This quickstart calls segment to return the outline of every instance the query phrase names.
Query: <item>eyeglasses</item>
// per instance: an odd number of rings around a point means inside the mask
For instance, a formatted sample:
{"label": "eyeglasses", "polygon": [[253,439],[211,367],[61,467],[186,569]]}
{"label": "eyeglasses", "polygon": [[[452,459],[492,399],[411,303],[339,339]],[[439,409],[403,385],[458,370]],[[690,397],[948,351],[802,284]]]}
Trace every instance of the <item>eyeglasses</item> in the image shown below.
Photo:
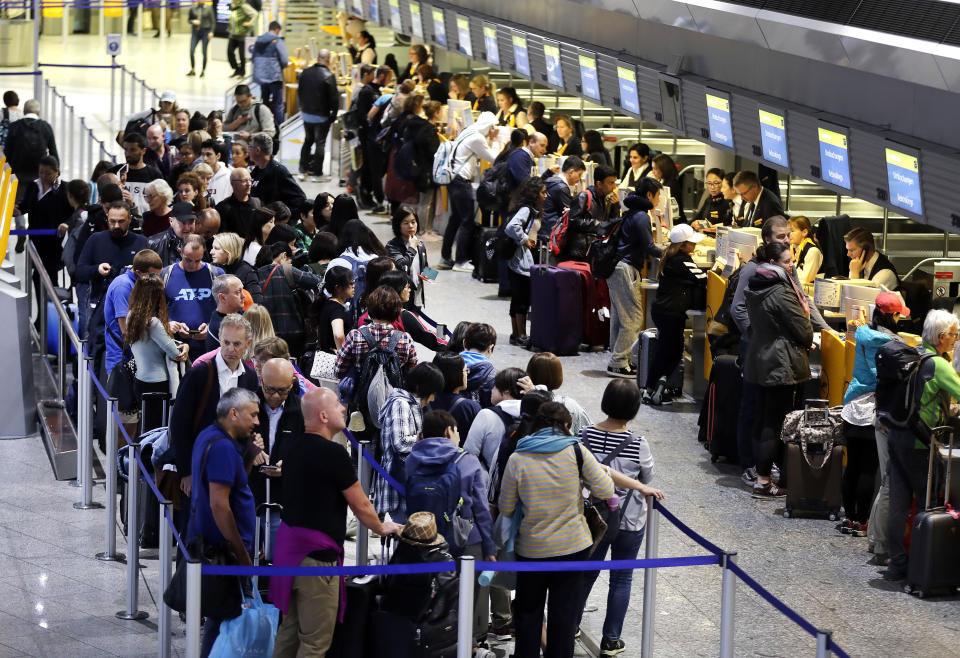
{"label": "eyeglasses", "polygon": [[717,187],[721,186],[722,182],[720,181],[706,181],[705,184],[708,187]]}
{"label": "eyeglasses", "polygon": [[266,395],[282,396],[286,396],[291,390],[293,386],[283,387],[281,388],[268,386],[264,386],[263,390]]}

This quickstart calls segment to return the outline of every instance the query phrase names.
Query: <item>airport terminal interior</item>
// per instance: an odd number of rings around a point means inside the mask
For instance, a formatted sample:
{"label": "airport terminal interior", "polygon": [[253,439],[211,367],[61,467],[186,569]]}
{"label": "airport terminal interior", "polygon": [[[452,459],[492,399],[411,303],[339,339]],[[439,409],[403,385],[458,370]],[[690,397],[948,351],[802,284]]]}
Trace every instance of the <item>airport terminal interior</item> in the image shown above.
{"label": "airport terminal interior", "polygon": [[[784,216],[806,218],[825,260],[819,277],[794,284],[831,329],[815,326],[809,378],[798,400],[824,400],[837,427],[858,356],[854,336],[880,306],[877,295],[894,290],[909,308],[897,328],[910,345],[928,342],[923,315],[935,308],[960,314],[960,6],[949,0],[807,2],[802,0],[263,0],[243,36],[228,36],[235,29],[229,0],[214,0],[208,59],[196,50],[188,1],[0,2],[0,88],[17,93],[19,112],[31,98],[56,138],[60,179],[88,181],[102,159],[122,165],[124,133],[132,116],[171,100],[205,122],[210,112],[232,110],[237,84],[250,85],[256,103],[267,91],[254,77],[254,39],[276,21],[290,64],[282,69],[274,155],[310,201],[322,193],[354,195],[360,219],[383,244],[394,238],[390,204],[419,203],[387,194],[387,212],[358,169],[371,166],[343,116],[355,106],[364,64],[396,64],[409,77],[413,46],[428,49],[432,77],[416,87],[448,107],[441,110],[440,133],[455,141],[481,118],[478,107],[449,90],[483,75],[494,90],[513,89],[528,119],[500,122],[490,147],[497,153],[531,117],[531,104],[539,103],[552,149],[533,160],[537,175],[564,164],[567,136],[556,136],[557,116],[576,134],[597,136],[618,181],[619,204],[632,189],[631,159],[638,143],[652,162],[662,155],[675,167],[664,186],[668,210],[653,221],[652,242],[666,250],[677,226],[691,221],[703,238],[687,261],[707,278],[706,301],[681,319],[684,346],[669,404],[643,404],[627,428],[644,438],[656,464],[651,485],[665,494],[636,559],[715,556],[714,563],[637,566],[630,587],[620,651],[612,652],[605,630],[610,571],[602,571],[583,608],[572,656],[960,656],[960,522],[946,510],[924,512],[926,502],[918,493],[909,527],[922,513],[945,517],[953,535],[935,535],[929,555],[910,552],[912,566],[930,558],[938,587],[887,578],[884,559],[866,522],[851,524],[838,499],[843,468],[853,460],[838,429],[837,460],[814,469],[805,449],[776,459],[789,493],[804,477],[832,479],[817,486],[825,501],[753,495],[753,481],[746,482],[748,463],[718,449],[713,434],[737,435],[739,398],[723,391],[714,331],[730,277],[765,241],[742,192],[751,188],[732,176],[733,222],[698,212],[719,190],[708,172],[754,172]],[[4,173],[0,176],[2,367],[11,374],[0,380],[0,656],[200,656],[199,636],[188,617],[162,604],[179,548],[137,547],[137,532],[127,533],[126,498],[109,492],[118,487],[117,456],[103,434],[118,430],[111,418],[104,428],[85,410],[100,395],[73,345],[79,302],[67,270],[29,278],[47,265],[17,229],[56,228],[57,222],[13,216],[29,178],[9,169],[22,155],[4,148]],[[480,244],[474,253],[443,268],[442,238],[455,207],[444,186],[430,188],[433,218],[419,227],[433,279],[418,270],[424,317],[451,330],[463,321],[489,323],[496,331],[495,368],[524,367],[536,351],[559,351],[536,341],[540,320],[565,326],[563,303],[539,312],[534,285],[529,346],[517,339],[505,265],[489,280],[479,275],[490,247]],[[299,105],[298,78],[326,50],[341,96],[321,173],[300,166],[306,121]],[[598,424],[612,353],[605,333],[602,346],[574,340],[574,350],[559,356],[563,374],[558,394],[575,401]],[[650,366],[659,258],[642,266],[631,294],[642,309],[628,377]],[[895,288],[850,271],[845,235],[861,226],[897,273]],[[384,558],[380,538],[360,525],[344,543],[344,565],[378,565]],[[471,648],[469,634],[449,651],[418,656],[515,656],[514,639],[493,634]],[[511,214],[476,212],[467,219],[477,244]],[[537,269],[558,264],[544,241],[523,248]],[[591,152],[577,194],[604,164]],[[960,490],[935,478],[931,503]],[[228,145],[242,138],[224,119],[218,137]],[[583,312],[608,330],[611,308]],[[372,469],[351,446],[365,489]],[[935,456],[936,472],[951,473],[952,454]],[[418,342],[417,361],[430,362],[436,351]],[[363,647],[340,648],[336,655],[366,657]],[[160,512],[152,495],[140,513],[156,517]],[[872,500],[885,476],[875,464]],[[233,48],[248,53],[238,74]],[[168,142],[178,136],[173,124],[162,126]],[[366,47],[375,44],[375,60],[364,59]],[[397,75],[381,91],[394,93]]]}

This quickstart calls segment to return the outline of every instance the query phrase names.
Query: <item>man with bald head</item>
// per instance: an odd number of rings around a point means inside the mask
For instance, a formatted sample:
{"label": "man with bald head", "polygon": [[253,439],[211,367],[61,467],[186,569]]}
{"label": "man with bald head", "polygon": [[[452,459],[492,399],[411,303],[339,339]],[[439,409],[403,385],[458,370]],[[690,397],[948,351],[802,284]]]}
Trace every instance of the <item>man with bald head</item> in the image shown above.
{"label": "man with bald head", "polygon": [[211,263],[212,259],[211,255],[214,236],[220,232],[221,220],[219,213],[215,208],[210,207],[201,211],[198,215],[197,219],[196,232],[204,239],[205,247],[205,260]]}
{"label": "man with bald head", "polygon": [[[339,95],[335,77],[329,69],[330,51],[326,49],[320,49],[316,63],[303,71],[301,75],[297,92],[304,125],[304,141],[302,146],[299,166],[300,180],[305,180],[307,175],[321,178],[325,154],[325,144],[330,127],[336,118],[339,107]],[[315,153],[311,153],[315,144]]]}
{"label": "man with bald head", "polygon": [[[264,363],[261,369],[260,389],[257,394],[260,400],[259,425],[264,451],[268,457],[269,464],[282,466],[284,454],[291,444],[301,440],[304,435],[304,418],[301,411],[299,383],[290,360],[274,358]],[[257,505],[266,502],[280,502],[282,496],[281,479],[277,471],[258,469],[250,475],[250,485]],[[275,545],[274,540],[281,521],[278,514],[271,514],[271,546]],[[274,475],[270,485],[270,497],[268,501],[266,476]]]}
{"label": "man with bald head", "polygon": [[532,169],[536,164],[538,159],[546,154],[547,144],[547,137],[541,133],[535,132],[528,137],[527,145],[512,151],[507,160],[507,177],[510,191],[515,190],[524,181],[531,176]]}
{"label": "man with bald head", "polygon": [[[333,566],[342,564],[348,504],[361,523],[381,535],[394,534],[400,527],[392,522],[381,522],[357,479],[355,470],[346,449],[331,439],[346,427],[346,409],[332,390],[316,387],[301,399],[305,431],[301,440],[288,442],[284,448],[284,480],[282,522],[278,533],[274,559],[275,566]],[[274,657],[282,658],[304,655],[323,656],[330,647],[340,602],[340,579],[314,576],[276,577],[271,578],[270,599],[285,615],[276,639]]]}
{"label": "man with bald head", "polygon": [[[177,156],[176,149],[165,142],[165,132],[161,124],[154,124],[147,128],[146,136],[147,148],[144,154],[144,162],[148,165],[155,167],[162,173],[164,179],[169,181],[171,177],[171,172]],[[177,182],[172,180],[171,184]]]}

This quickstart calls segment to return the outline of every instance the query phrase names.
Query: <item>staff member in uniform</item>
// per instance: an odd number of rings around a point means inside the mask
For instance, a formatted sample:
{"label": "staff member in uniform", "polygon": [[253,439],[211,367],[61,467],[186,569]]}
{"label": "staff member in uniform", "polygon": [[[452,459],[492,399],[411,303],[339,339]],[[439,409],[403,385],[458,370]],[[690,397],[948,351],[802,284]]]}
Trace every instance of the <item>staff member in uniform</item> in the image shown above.
{"label": "staff member in uniform", "polygon": [[844,239],[847,255],[850,259],[849,278],[854,279],[867,279],[884,286],[890,290],[896,290],[900,285],[900,281],[894,266],[888,258],[877,250],[872,232],[863,227],[856,227],[845,235]]}
{"label": "staff member in uniform", "polygon": [[823,254],[815,237],[809,220],[802,215],[789,219],[790,229],[790,244],[796,271],[801,284],[812,284],[818,273],[823,261]]}
{"label": "staff member in uniform", "polygon": [[731,204],[722,192],[723,179],[725,174],[720,168],[712,168],[707,173],[705,179],[705,193],[697,210],[692,224],[694,228],[702,230],[718,224],[728,225],[732,222],[731,209]]}
{"label": "staff member in uniform", "polygon": [[764,221],[774,216],[786,216],[777,195],[762,186],[756,173],[751,171],[741,171],[734,178],[734,187],[736,191],[742,198],[742,203],[736,216],[736,224],[740,227],[761,227]]}
{"label": "staff member in uniform", "polygon": [[642,179],[650,175],[652,169],[652,165],[650,155],[650,148],[645,144],[639,142],[629,146],[628,157],[629,167],[620,185],[621,188],[631,188],[636,190],[639,183]]}

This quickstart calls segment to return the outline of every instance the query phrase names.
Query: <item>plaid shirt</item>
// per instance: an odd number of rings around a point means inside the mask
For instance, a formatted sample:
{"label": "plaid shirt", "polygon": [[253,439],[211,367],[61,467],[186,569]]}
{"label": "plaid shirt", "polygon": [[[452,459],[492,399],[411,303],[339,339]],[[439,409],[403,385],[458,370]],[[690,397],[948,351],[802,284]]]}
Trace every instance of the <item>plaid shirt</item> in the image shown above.
{"label": "plaid shirt", "polygon": [[[392,475],[396,472],[395,461],[399,458],[404,464],[422,428],[422,410],[419,400],[406,390],[395,388],[379,413],[381,428],[380,438],[381,456],[381,463],[385,470]],[[407,519],[403,497],[381,476],[377,475],[374,484],[374,492],[373,503],[378,514],[390,513],[394,522],[403,522]],[[404,479],[393,476],[402,483]]]}
{"label": "plaid shirt", "polygon": [[[370,350],[370,347],[357,329],[353,329],[347,335],[344,342],[337,355],[336,368],[336,378],[342,378],[354,367],[359,365]],[[401,369],[405,372],[417,364],[417,357],[414,343],[410,335],[404,332],[397,344],[397,352],[400,358]],[[396,329],[388,324],[372,323],[366,325],[379,344],[386,345],[391,335]]]}
{"label": "plaid shirt", "polygon": [[[268,309],[273,325],[275,333],[279,336],[302,335],[305,331],[303,320],[298,310],[289,285],[282,268],[272,264],[258,268],[259,280],[263,282],[263,306]],[[292,279],[296,288],[316,292],[322,281],[312,273],[308,273],[291,266]],[[269,284],[266,283],[269,276]]]}

